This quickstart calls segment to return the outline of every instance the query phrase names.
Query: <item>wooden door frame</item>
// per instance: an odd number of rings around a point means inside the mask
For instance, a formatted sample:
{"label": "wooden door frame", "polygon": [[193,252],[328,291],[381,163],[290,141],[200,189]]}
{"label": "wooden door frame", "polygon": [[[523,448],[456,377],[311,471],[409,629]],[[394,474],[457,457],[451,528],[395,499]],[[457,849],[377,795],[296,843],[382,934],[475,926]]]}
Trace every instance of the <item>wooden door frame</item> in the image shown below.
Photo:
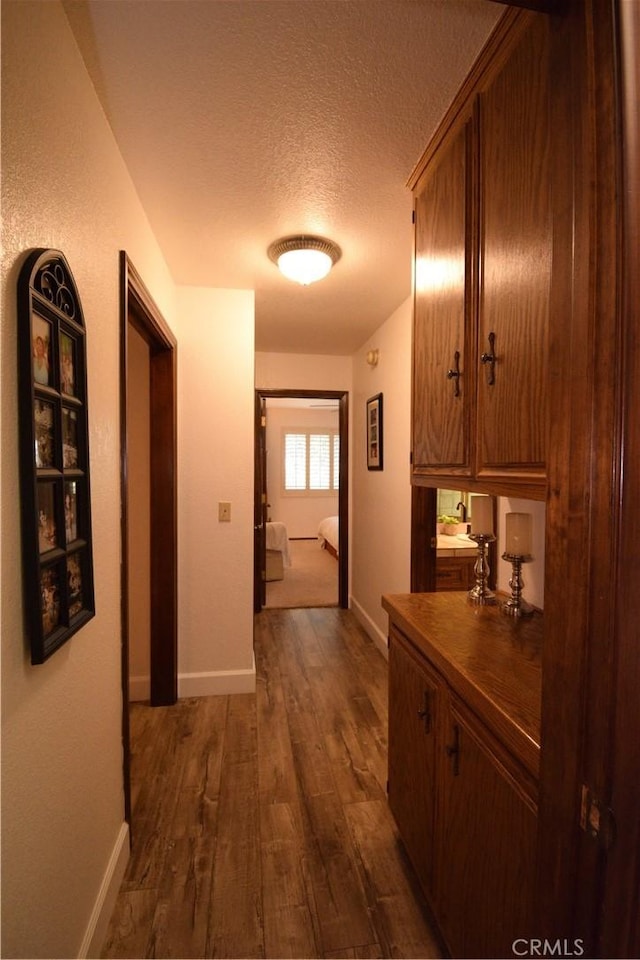
{"label": "wooden door frame", "polygon": [[254,604],[254,613],[260,612],[265,605],[266,597],[266,581],[263,571],[266,575],[266,531],[265,526],[268,506],[263,500],[263,492],[266,486],[264,473],[266,468],[265,434],[266,430],[266,400],[256,391],[255,399],[254,460]]}
{"label": "wooden door frame", "polygon": [[[349,442],[348,391],[277,389],[268,389],[256,388],[256,412],[260,409],[261,401],[276,398],[337,400],[339,407],[340,459],[339,468],[339,545],[338,568],[338,605],[344,609],[348,609],[348,590],[349,500]],[[257,444],[259,426],[257,412],[254,430]],[[257,499],[261,493],[256,489],[253,494],[257,512]]]}
{"label": "wooden door frame", "polygon": [[617,666],[611,697],[615,705],[615,717],[612,723],[612,746],[607,752],[611,765],[610,805],[615,814],[621,841],[608,853],[599,945],[603,955],[640,956],[640,912],[637,907],[640,890],[640,786],[638,780],[640,765],[640,724],[638,718],[637,693],[640,688],[640,654],[638,648],[638,623],[640,619],[640,559],[637,546],[640,533],[640,470],[640,351],[637,344],[640,327],[640,278],[637,267],[640,244],[640,121],[638,114],[638,92],[640,88],[640,63],[637,52],[640,41],[640,4],[618,3],[613,35],[619,73],[617,91],[619,102],[621,140],[619,204],[621,350],[623,358],[621,373],[620,493],[618,557],[613,579],[616,591],[612,598],[615,611],[614,635]]}
{"label": "wooden door frame", "polygon": [[[553,39],[554,126],[553,189],[556,244],[551,301],[556,323],[550,343],[550,448],[543,665],[542,740],[539,820],[538,937],[581,937],[585,957],[639,957],[640,924],[637,906],[640,883],[640,748],[640,718],[637,707],[640,660],[637,638],[640,603],[637,539],[639,478],[638,242],[640,238],[640,188],[638,183],[637,50],[640,28],[637,4],[587,0],[582,4],[567,4],[566,16],[556,18]],[[602,811],[601,831],[591,830],[597,803]]]}
{"label": "wooden door frame", "polygon": [[150,521],[151,533],[150,569],[151,639],[150,664],[152,706],[169,705],[177,700],[177,418],[177,357],[176,340],[141,278],[125,251],[120,251],[120,408],[121,530],[122,554],[121,573],[122,682],[123,696],[123,740],[125,747],[125,816],[130,821],[129,740],[129,721],[128,550],[127,412],[128,406],[127,372],[128,368],[127,330],[130,322],[150,346]]}

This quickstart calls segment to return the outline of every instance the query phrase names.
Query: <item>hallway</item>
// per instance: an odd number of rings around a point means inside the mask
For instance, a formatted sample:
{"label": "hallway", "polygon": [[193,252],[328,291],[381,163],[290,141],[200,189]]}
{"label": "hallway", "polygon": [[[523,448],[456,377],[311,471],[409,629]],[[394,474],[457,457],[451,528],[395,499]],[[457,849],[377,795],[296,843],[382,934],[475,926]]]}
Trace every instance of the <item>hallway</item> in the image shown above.
{"label": "hallway", "polygon": [[255,643],[257,694],[183,700],[169,708],[132,707],[132,763],[133,851],[103,949],[103,957],[429,958],[443,956],[429,925],[427,909],[401,847],[386,800],[387,667],[384,658],[347,610],[329,609],[265,610],[256,617]]}

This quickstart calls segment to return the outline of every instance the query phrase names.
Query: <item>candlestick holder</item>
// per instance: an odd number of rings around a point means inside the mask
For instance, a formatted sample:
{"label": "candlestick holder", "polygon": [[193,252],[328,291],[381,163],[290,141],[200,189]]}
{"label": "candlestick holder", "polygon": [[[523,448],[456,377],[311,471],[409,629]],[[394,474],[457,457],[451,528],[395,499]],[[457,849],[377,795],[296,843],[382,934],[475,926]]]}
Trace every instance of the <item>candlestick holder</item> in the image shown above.
{"label": "candlestick holder", "polygon": [[468,598],[472,603],[489,605],[496,603],[495,595],[487,586],[490,569],[487,559],[487,545],[497,538],[492,534],[470,533],[468,537],[477,544],[477,558],[474,567],[475,585],[468,593]]}
{"label": "candlestick holder", "polygon": [[509,561],[512,565],[512,573],[509,583],[512,593],[510,598],[502,603],[501,608],[504,614],[515,617],[524,617],[531,616],[534,612],[534,608],[522,599],[522,589],[524,585],[521,574],[521,567],[523,563],[529,562],[533,559],[531,555],[518,555],[505,552],[502,556],[504,560]]}

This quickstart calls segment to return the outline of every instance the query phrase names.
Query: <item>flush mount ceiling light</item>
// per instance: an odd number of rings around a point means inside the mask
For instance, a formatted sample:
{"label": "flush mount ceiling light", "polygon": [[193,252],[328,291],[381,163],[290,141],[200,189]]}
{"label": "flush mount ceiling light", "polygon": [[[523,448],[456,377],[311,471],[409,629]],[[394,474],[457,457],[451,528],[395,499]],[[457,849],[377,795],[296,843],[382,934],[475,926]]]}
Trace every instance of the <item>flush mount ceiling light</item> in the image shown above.
{"label": "flush mount ceiling light", "polygon": [[329,273],[332,267],[341,258],[341,249],[331,241],[316,236],[300,235],[287,237],[276,241],[270,245],[267,252],[270,259],[277,265],[284,276],[303,285],[307,285],[323,278]]}

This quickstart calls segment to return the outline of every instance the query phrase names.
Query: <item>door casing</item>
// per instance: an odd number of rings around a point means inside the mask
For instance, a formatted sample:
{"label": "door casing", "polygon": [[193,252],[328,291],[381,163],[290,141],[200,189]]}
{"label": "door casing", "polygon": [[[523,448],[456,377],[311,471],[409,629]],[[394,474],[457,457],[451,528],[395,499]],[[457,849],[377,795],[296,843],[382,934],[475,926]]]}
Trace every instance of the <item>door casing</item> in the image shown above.
{"label": "door casing", "polygon": [[122,559],[121,568],[121,609],[125,817],[131,821],[130,788],[129,723],[128,548],[127,447],[127,329],[130,322],[150,346],[150,510],[151,532],[150,570],[151,638],[150,663],[152,706],[169,705],[177,700],[177,434],[176,426],[177,384],[176,372],[177,362],[176,340],[141,278],[125,251],[120,251],[120,392],[121,522]]}
{"label": "door casing", "polygon": [[[255,449],[257,458],[259,454],[260,434],[262,427],[261,419],[265,401],[270,398],[292,398],[334,400],[338,402],[339,414],[340,450],[339,477],[339,546],[338,569],[338,605],[344,609],[348,609],[348,547],[349,515],[348,504],[349,448],[348,391],[277,389],[271,390],[257,388],[256,392]],[[263,586],[258,581],[266,567],[266,556],[261,555],[266,548],[262,545],[265,541],[264,532],[256,529],[254,539],[255,560],[254,565],[254,607],[257,613],[265,601],[258,602],[258,597],[263,597]],[[264,523],[264,505],[262,501],[262,472],[256,463],[255,477],[256,481],[254,496],[254,512],[256,528]]]}

